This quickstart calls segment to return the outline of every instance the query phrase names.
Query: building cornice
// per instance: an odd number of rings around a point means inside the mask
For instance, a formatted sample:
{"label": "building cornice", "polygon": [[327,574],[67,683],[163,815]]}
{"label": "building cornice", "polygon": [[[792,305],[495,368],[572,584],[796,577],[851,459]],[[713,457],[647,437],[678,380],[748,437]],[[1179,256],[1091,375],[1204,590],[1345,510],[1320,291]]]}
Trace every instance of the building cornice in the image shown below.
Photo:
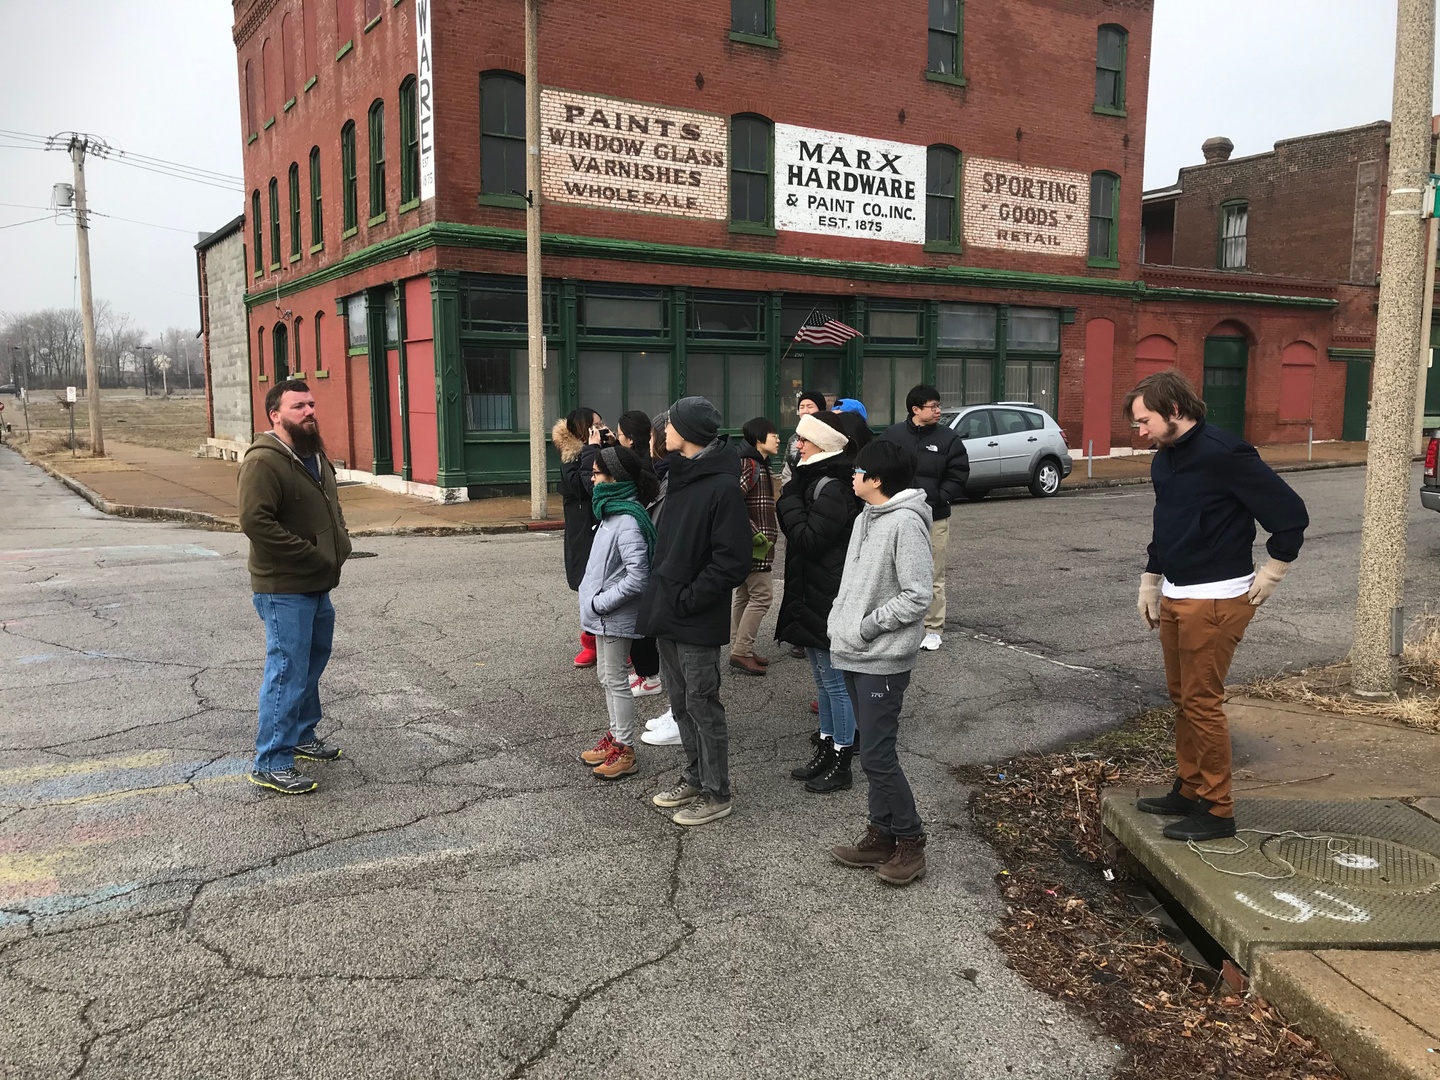
{"label": "building cornice", "polygon": [[253,35],[276,5],[279,0],[258,0],[233,32],[232,37],[237,49],[243,46]]}

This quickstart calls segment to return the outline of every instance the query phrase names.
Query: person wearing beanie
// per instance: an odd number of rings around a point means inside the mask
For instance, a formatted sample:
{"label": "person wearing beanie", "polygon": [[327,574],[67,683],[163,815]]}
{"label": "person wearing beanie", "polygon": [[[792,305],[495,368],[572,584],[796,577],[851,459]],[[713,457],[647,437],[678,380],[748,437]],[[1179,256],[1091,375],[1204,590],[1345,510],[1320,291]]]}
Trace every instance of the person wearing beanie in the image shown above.
{"label": "person wearing beanie", "polygon": [[660,655],[662,677],[681,738],[684,764],[677,784],[651,797],[657,807],[677,808],[671,820],[685,826],[701,825],[730,815],[732,808],[728,763],[728,722],[719,692],[721,680],[720,649],[729,642],[731,592],[747,579],[752,563],[752,534],[740,477],[740,459],[726,436],[719,434],[720,414],[706,398],[693,396],[680,399],[669,410],[665,445],[671,453],[651,575],[641,600],[636,633],[655,637]]}
{"label": "person wearing beanie", "polygon": [[856,729],[854,708],[841,673],[832,665],[827,622],[840,587],[851,530],[861,507],[851,484],[855,453],[836,413],[802,416],[797,427],[801,459],[776,503],[777,518],[786,540],[784,592],[777,620],[776,638],[804,648],[816,684],[820,734],[811,761],[792,770],[791,777],[805,782],[806,790],[820,794],[852,787],[852,762]]}

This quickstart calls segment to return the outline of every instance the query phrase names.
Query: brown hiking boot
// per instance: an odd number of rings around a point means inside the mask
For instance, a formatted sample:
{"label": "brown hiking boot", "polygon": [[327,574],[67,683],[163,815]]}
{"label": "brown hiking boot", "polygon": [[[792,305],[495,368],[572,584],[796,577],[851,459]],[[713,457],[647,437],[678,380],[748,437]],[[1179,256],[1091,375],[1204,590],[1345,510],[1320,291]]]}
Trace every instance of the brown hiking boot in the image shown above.
{"label": "brown hiking boot", "polygon": [[603,780],[617,780],[636,771],[635,748],[613,741],[609,754],[604,762],[592,769],[594,776]]}
{"label": "brown hiking boot", "polygon": [[831,848],[831,854],[837,861],[848,866],[864,868],[876,868],[889,861],[895,851],[896,843],[895,838],[872,824],[868,826],[866,832],[853,846],[845,845],[838,845]]}
{"label": "brown hiking boot", "polygon": [[609,756],[611,749],[618,745],[608,729],[594,747],[581,753],[580,760],[592,768],[603,764]]}
{"label": "brown hiking boot", "polygon": [[907,837],[895,837],[895,850],[889,860],[877,868],[877,878],[890,885],[903,886],[923,877],[926,872],[926,861],[924,851],[926,840],[924,836],[911,838]]}

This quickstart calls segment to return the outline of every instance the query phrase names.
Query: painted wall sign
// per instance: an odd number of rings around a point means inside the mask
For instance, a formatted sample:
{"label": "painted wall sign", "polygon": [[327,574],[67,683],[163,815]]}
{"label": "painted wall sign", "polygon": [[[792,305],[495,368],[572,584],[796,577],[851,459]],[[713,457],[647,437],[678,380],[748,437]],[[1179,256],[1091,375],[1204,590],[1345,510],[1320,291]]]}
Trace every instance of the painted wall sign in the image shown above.
{"label": "painted wall sign", "polygon": [[541,92],[541,158],[545,198],[560,203],[719,220],[728,218],[728,135],[726,119],[722,116],[587,95],[546,87]]}
{"label": "painted wall sign", "polygon": [[418,118],[417,129],[419,156],[419,189],[421,201],[434,199],[436,188],[434,130],[433,74],[431,56],[431,0],[415,0],[415,18],[417,37],[417,66],[416,89]]}
{"label": "painted wall sign", "polygon": [[987,158],[969,157],[963,162],[963,192],[964,242],[969,246],[1084,258],[1088,251],[1090,177],[1086,174]]}
{"label": "painted wall sign", "polygon": [[776,124],[774,128],[774,223],[778,230],[924,244],[925,234],[926,147],[833,132]]}

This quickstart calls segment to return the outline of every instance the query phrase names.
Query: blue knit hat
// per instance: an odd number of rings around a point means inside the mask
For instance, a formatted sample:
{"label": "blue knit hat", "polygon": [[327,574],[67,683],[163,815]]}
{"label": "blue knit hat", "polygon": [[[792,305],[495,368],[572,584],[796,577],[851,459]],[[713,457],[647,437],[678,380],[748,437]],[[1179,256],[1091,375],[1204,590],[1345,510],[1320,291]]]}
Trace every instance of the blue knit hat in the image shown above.
{"label": "blue knit hat", "polygon": [[855,412],[863,419],[868,420],[868,413],[862,402],[857,399],[849,398],[838,398],[835,403],[833,411],[837,413]]}

